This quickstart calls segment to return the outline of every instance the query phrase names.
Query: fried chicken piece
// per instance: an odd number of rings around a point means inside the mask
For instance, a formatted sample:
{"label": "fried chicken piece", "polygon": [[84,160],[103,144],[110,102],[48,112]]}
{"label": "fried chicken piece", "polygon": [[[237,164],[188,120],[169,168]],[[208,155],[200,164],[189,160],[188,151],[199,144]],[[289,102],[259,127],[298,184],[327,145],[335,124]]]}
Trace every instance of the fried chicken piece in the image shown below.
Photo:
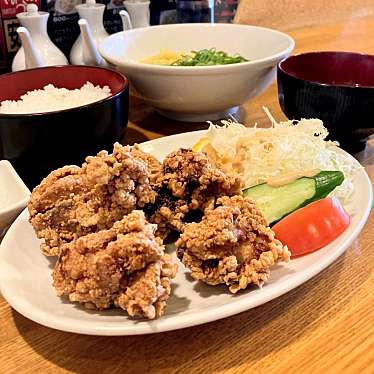
{"label": "fried chicken piece", "polygon": [[217,198],[224,195],[232,195],[240,193],[241,182],[239,178],[235,176],[226,174],[220,169],[211,163],[205,153],[199,152],[194,152],[190,149],[180,149],[177,151],[173,152],[166,157],[158,174],[154,184],[154,188],[157,192],[157,196],[155,204],[146,206],[145,210],[151,221],[158,224],[158,235],[164,237],[170,229],[178,231],[182,231],[186,222],[191,221],[195,213],[202,213],[205,208],[213,205]]}
{"label": "fried chicken piece", "polygon": [[231,197],[223,197],[217,200],[218,208],[207,208],[201,222],[187,224],[176,244],[178,257],[190,271],[193,278],[211,285],[226,284],[231,292],[235,293],[253,283],[261,287],[269,277],[269,271],[271,266],[280,261],[288,261],[290,257],[290,251],[281,242],[274,238],[274,233],[267,225],[266,221],[253,202],[243,196],[235,196]]}
{"label": "fried chicken piece", "polygon": [[31,223],[39,237],[46,241],[40,246],[45,255],[58,255],[61,245],[86,234],[110,228],[114,222],[122,219],[124,215],[137,208],[142,208],[147,204],[154,203],[156,194],[151,187],[151,168],[153,173],[158,161],[150,156],[144,154],[138,147],[122,146],[116,142],[112,155],[103,150],[94,157],[89,155],[81,168],[74,166],[66,166],[54,171],[41,182],[33,191],[28,206]]}
{"label": "fried chicken piece", "polygon": [[135,158],[143,160],[148,166],[148,167],[150,174],[149,178],[152,185],[153,184],[157,181],[156,180],[157,176],[161,170],[161,168],[162,164],[152,155],[141,150],[140,148],[136,143],[132,148],[132,153]]}
{"label": "fried chicken piece", "polygon": [[153,236],[157,226],[147,222],[143,212],[135,210],[116,223],[109,229],[86,235],[64,245],[53,273],[53,284],[59,296],[67,295],[71,301],[80,303],[90,309],[107,309],[114,305],[127,311],[130,316],[153,319],[162,315],[171,291],[170,280],[176,276],[177,265],[173,264],[170,257],[164,253],[164,248],[160,239]]}

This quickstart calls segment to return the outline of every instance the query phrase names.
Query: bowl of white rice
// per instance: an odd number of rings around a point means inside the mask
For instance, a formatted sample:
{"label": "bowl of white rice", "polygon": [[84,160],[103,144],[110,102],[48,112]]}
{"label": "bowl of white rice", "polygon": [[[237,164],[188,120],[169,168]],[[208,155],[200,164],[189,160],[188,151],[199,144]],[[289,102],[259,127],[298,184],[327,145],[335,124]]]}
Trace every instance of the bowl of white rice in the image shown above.
{"label": "bowl of white rice", "polygon": [[111,149],[114,142],[121,141],[128,121],[128,99],[129,91],[127,78],[118,72],[100,67],[67,65],[38,68],[0,75],[0,159],[9,160],[28,187],[32,188],[52,170],[67,164],[81,164],[87,154],[94,154],[103,149]]}

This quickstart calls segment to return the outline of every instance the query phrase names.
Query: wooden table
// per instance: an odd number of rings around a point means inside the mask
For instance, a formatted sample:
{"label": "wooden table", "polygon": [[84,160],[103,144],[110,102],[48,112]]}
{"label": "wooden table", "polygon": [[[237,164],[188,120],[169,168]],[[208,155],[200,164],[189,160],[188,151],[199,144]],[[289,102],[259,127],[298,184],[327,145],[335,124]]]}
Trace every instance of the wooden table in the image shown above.
{"label": "wooden table", "polygon": [[[374,238],[374,218],[372,214],[365,228],[353,246],[327,269],[303,285],[283,296],[266,304],[230,318],[196,327],[154,335],[129,337],[99,337],[79,335],[55,331],[30,321],[11,309],[0,295],[0,373],[60,373],[64,372],[95,373],[278,373],[374,373],[374,294],[373,290]],[[337,24],[294,30],[291,34],[296,40],[296,52],[315,50],[347,50],[374,53],[374,18],[363,18]],[[196,125],[179,123],[159,117],[152,109],[134,101],[132,105],[129,128],[126,137],[127,143],[138,142],[162,136],[202,128],[206,124]],[[283,119],[277,100],[276,86],[272,85],[264,94],[241,108],[241,120],[247,124],[258,122],[262,126],[268,121],[261,109],[262,105],[266,105],[277,119]],[[373,181],[374,176],[374,143],[358,156]]]}

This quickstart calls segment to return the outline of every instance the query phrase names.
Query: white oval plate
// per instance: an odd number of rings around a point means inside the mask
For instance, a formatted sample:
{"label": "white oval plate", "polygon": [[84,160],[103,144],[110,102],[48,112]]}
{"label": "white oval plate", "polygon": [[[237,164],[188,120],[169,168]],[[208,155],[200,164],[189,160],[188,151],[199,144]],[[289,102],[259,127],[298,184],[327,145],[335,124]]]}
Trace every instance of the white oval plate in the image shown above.
{"label": "white oval plate", "polygon": [[[19,216],[6,235],[0,247],[0,289],[4,297],[13,308],[26,317],[45,326],[65,331],[95,335],[134,335],[160,332],[188,327],[227,317],[239,313],[267,302],[293,289],[317,274],[329,265],[349,247],[362,229],[368,217],[372,203],[372,190],[371,183],[365,171],[361,168],[354,182],[355,190],[353,200],[356,210],[349,228],[335,241],[317,252],[291,261],[287,264],[277,265],[271,272],[270,281],[261,289],[253,287],[236,295],[229,294],[224,287],[216,287],[208,286],[192,280],[181,264],[164,317],[151,321],[137,321],[131,319],[119,309],[102,312],[94,312],[85,310],[79,306],[57,297],[51,283],[51,274],[54,260],[43,256],[38,248],[40,243],[28,221],[27,209]],[[161,159],[173,149],[192,146],[203,132],[199,131],[167,137],[143,143],[142,148]]]}

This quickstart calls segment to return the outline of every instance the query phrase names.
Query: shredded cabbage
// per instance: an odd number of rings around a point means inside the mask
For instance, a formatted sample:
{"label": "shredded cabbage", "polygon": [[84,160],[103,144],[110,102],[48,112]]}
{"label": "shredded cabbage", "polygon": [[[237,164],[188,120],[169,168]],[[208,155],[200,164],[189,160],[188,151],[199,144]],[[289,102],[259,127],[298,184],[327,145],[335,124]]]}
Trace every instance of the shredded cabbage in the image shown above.
{"label": "shredded cabbage", "polygon": [[222,126],[211,124],[206,136],[210,147],[207,154],[219,161],[225,170],[232,169],[239,173],[246,187],[266,182],[268,178],[284,175],[291,172],[314,169],[325,170],[341,170],[345,176],[345,181],[333,193],[345,205],[349,203],[354,189],[353,180],[356,171],[360,168],[359,164],[341,150],[336,142],[326,141],[328,133],[321,120],[315,119],[303,119],[299,121],[290,121],[277,123],[268,112],[273,125],[268,128],[247,128],[241,124],[230,121],[222,121]]}

